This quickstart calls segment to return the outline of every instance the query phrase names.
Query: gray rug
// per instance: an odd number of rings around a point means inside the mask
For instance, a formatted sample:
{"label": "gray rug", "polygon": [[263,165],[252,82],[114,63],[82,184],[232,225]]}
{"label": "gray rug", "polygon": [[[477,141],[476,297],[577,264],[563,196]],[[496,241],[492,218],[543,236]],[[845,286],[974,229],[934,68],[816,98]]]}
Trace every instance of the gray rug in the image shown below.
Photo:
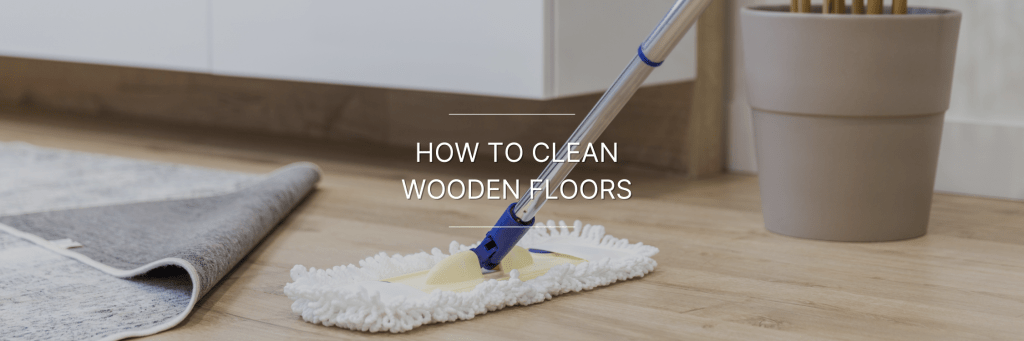
{"label": "gray rug", "polygon": [[3,339],[50,340],[114,339],[152,334],[175,326],[191,311],[192,307],[316,186],[320,173],[314,164],[297,163],[263,176],[43,148],[21,143],[0,143],[0,236],[0,335]]}

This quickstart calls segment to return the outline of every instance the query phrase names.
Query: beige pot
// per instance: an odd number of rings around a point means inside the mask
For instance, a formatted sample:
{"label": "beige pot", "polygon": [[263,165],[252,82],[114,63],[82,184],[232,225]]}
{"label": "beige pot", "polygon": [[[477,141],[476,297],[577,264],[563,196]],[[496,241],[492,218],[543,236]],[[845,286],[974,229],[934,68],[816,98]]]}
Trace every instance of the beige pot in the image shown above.
{"label": "beige pot", "polygon": [[907,15],[844,15],[788,12],[788,6],[755,6],[742,9],[740,15],[749,102],[753,110],[756,151],[764,218],[768,231],[801,238],[841,241],[886,241],[912,238],[925,235],[928,223],[944,114],[948,107],[961,13],[952,10],[910,8]]}

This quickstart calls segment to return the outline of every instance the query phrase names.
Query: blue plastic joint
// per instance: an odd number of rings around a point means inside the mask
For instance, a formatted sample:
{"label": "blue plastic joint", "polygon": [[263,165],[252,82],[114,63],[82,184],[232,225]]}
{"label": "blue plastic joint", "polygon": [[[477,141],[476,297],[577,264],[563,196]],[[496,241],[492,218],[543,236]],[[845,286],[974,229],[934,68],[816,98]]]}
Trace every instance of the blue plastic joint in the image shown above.
{"label": "blue plastic joint", "polygon": [[488,270],[492,270],[499,265],[501,261],[523,237],[534,224],[535,218],[528,222],[523,222],[515,216],[514,211],[516,203],[512,203],[504,212],[492,229],[488,231],[485,237],[477,247],[471,250],[477,255],[481,267]]}
{"label": "blue plastic joint", "polygon": [[638,55],[643,62],[648,65],[652,67],[657,67],[663,64],[664,61],[660,62],[654,62],[648,59],[643,52],[643,48],[642,45],[638,47]]}

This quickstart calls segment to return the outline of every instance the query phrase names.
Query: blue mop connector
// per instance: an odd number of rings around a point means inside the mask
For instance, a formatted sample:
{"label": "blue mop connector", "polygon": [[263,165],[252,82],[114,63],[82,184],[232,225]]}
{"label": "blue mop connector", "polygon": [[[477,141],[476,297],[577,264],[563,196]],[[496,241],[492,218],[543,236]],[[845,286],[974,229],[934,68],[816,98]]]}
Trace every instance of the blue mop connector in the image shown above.
{"label": "blue mop connector", "polygon": [[477,256],[481,267],[488,270],[492,270],[499,265],[501,261],[523,237],[529,229],[534,223],[536,219],[532,219],[528,222],[523,222],[515,216],[514,212],[516,203],[512,203],[504,212],[495,225],[486,235],[481,244],[472,250]]}

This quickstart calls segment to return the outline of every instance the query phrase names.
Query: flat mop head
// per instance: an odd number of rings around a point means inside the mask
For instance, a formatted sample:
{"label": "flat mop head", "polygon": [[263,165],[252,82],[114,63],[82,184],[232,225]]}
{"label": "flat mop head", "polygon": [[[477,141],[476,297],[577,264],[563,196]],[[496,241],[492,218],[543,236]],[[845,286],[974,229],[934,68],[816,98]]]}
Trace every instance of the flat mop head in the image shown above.
{"label": "flat mop head", "polygon": [[516,305],[528,305],[545,301],[563,293],[583,291],[644,275],[654,270],[657,263],[652,257],[660,251],[655,247],[606,235],[604,226],[584,225],[578,220],[571,228],[548,220],[547,225],[539,223],[528,231],[491,272],[483,273],[475,250],[479,243],[465,246],[453,241],[447,255],[438,249],[404,256],[397,254],[388,257],[384,252],[361,261],[359,265],[337,266],[331,269],[317,269],[296,265],[291,271],[292,282],[285,286],[284,291],[294,302],[291,308],[308,322],[368,332],[404,332],[425,324],[471,319],[477,315]]}

